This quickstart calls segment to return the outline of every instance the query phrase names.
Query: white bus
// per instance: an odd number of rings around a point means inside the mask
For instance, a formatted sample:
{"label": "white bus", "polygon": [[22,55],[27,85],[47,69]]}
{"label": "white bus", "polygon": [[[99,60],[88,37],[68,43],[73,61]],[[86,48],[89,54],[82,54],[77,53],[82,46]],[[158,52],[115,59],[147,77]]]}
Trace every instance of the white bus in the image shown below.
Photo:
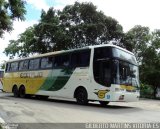
{"label": "white bus", "polygon": [[114,45],[97,45],[95,46],[91,46],[79,49],[70,50],[54,52],[43,54],[37,56],[14,60],[11,60],[6,63],[6,67],[4,77],[4,91],[9,92],[13,92],[14,96],[19,97],[17,96],[24,97],[29,95],[36,96],[40,96],[46,98],[50,96],[62,98],[74,99],[75,98],[79,104],[86,104],[90,101],[99,101],[101,105],[106,105],[110,102],[117,102],[121,101],[125,102],[132,101],[137,101],[140,95],[139,92],[139,78],[138,65],[135,58],[134,54],[124,49]]}

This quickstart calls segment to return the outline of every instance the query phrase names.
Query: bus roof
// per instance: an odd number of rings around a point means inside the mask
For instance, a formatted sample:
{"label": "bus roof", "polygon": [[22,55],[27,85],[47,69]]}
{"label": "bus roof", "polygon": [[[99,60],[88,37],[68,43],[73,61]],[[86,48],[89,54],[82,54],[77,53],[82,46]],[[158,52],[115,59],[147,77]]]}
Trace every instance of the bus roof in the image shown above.
{"label": "bus roof", "polygon": [[12,59],[8,61],[5,62],[11,62],[18,61],[26,59],[30,59],[35,58],[48,56],[53,55],[57,55],[58,54],[70,52],[82,50],[89,49],[97,48],[102,47],[114,47],[126,52],[132,55],[135,55],[133,53],[125,49],[115,45],[111,44],[100,44],[102,45],[97,45],[89,46],[81,48],[74,49],[68,50],[63,50],[59,51],[51,52],[46,53],[37,55],[30,57],[23,58],[17,59]]}
{"label": "bus roof", "polygon": [[99,45],[89,46],[89,48],[93,48],[106,47],[114,47],[126,52],[132,55],[135,55],[133,53],[121,47],[111,44],[103,44]]}

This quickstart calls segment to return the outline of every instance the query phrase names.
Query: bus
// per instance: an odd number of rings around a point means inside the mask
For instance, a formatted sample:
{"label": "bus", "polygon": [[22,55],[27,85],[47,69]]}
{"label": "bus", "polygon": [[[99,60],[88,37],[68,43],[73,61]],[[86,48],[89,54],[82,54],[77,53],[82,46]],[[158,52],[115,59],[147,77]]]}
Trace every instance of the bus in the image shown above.
{"label": "bus", "polygon": [[139,78],[138,65],[134,54],[120,47],[113,45],[105,44],[107,45],[99,45],[84,47],[84,48],[62,51],[52,52],[22,59],[12,60],[7,61],[6,64],[4,78],[4,91],[13,93],[15,97],[36,96],[45,98],[52,97],[56,97],[76,100],[78,104],[86,104],[90,101],[99,101],[100,104],[104,106],[111,102],[122,102],[137,101],[140,95],[139,90]]}
{"label": "bus", "polygon": [[3,81],[2,81],[4,73],[4,69],[0,69],[0,90],[3,91]]}

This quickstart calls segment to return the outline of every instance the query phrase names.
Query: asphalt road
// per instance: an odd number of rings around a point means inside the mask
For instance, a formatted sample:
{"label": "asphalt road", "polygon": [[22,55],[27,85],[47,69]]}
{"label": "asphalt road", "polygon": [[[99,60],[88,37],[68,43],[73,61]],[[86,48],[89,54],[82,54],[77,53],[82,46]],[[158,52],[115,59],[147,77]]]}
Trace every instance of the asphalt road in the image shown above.
{"label": "asphalt road", "polygon": [[34,98],[30,99],[14,98],[11,94],[1,93],[0,94],[0,117],[7,123],[42,123],[40,124],[47,123],[78,123],[101,122],[105,123],[112,122],[132,122],[136,123],[143,122],[147,123],[148,122],[159,122],[160,120],[160,100],[141,100],[137,102],[124,103],[122,102],[112,102],[106,107],[102,107],[97,103],[90,103],[86,106],[79,105],[72,101],[57,100],[53,98],[51,98],[47,100],[38,100]]}

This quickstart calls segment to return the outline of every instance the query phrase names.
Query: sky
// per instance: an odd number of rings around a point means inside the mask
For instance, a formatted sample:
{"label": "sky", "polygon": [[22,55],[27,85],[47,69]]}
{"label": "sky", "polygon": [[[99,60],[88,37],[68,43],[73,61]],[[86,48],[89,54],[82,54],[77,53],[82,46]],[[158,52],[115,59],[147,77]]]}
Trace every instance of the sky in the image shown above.
{"label": "sky", "polygon": [[103,11],[106,16],[111,16],[111,17],[116,19],[123,28],[124,32],[126,32],[132,28],[136,25],[140,25],[149,27],[152,30],[156,29],[160,29],[160,19],[159,12],[160,14],[160,9],[159,4],[160,6],[160,0],[26,0],[27,2],[26,7],[27,13],[25,16],[26,20],[22,22],[20,21],[14,21],[13,26],[14,30],[13,31],[9,33],[5,33],[3,38],[0,39],[1,46],[0,49],[0,64],[9,59],[4,53],[3,54],[4,50],[8,45],[10,40],[14,39],[15,40],[17,39],[19,34],[24,33],[25,29],[32,25],[37,23],[40,18],[41,12],[42,9],[46,11],[51,7],[53,7],[56,9],[63,9],[63,7],[67,5],[74,4],[75,1],[82,2],[91,2],[98,7],[97,8],[97,9]]}

